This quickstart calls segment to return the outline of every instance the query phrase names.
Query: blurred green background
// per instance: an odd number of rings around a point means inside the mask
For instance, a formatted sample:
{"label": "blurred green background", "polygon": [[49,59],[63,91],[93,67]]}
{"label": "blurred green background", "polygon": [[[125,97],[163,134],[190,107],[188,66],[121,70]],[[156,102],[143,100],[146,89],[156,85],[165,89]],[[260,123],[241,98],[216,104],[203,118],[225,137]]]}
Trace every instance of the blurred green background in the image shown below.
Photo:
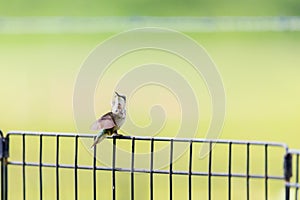
{"label": "blurred green background", "polygon": [[[0,129],[5,132],[12,130],[27,130],[59,132],[77,132],[74,121],[72,103],[74,84],[81,65],[89,54],[98,44],[117,33],[113,31],[105,31],[97,33],[26,33],[2,33],[2,26],[7,25],[3,20],[33,16],[37,17],[66,16],[86,17],[95,16],[161,16],[163,21],[163,16],[203,16],[207,17],[224,16],[234,16],[238,17],[247,16],[300,16],[300,1],[295,0],[255,1],[238,1],[234,0],[226,1],[217,0],[213,1],[176,0],[158,1],[52,1],[47,2],[14,0],[10,1],[0,0],[0,92],[1,96],[0,113]],[[204,32],[183,32],[204,47],[216,64],[223,79],[226,95],[226,117],[224,127],[221,135],[221,139],[233,139],[278,141],[286,143],[293,148],[299,148],[300,96],[300,31],[253,31]],[[20,146],[15,144],[11,140],[14,153],[20,151]],[[16,192],[11,194],[11,199],[17,198],[19,194]],[[199,133],[196,137],[205,137]],[[281,156],[276,162],[281,162]]]}
{"label": "blurred green background", "polygon": [[282,0],[261,0],[244,1],[232,0],[227,1],[217,0],[210,1],[198,0],[190,0],[186,1],[180,0],[167,0],[161,1],[157,0],[153,1],[147,0],[131,0],[117,1],[103,0],[99,1],[95,0],[81,1],[72,1],[68,0],[58,1],[58,0],[43,2],[32,0],[25,1],[19,0],[7,1],[1,0],[0,14],[7,16],[279,16],[277,15],[288,16],[299,15],[300,5],[299,1],[295,0],[290,0],[286,1]]}

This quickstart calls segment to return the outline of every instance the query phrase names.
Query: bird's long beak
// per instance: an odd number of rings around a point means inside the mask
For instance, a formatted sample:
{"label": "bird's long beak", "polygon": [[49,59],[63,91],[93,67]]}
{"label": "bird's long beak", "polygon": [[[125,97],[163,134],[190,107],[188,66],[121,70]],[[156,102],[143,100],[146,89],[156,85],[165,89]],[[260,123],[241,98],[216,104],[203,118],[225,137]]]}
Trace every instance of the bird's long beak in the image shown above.
{"label": "bird's long beak", "polygon": [[115,90],[115,93],[117,96],[123,98],[126,102],[126,97],[127,96],[121,95],[117,92]]}

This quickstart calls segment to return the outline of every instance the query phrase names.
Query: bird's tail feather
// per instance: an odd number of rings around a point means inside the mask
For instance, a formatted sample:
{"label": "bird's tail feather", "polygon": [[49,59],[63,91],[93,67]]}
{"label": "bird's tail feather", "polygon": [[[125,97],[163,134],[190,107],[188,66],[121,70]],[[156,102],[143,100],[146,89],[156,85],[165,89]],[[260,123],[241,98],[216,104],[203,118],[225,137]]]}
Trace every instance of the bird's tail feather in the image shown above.
{"label": "bird's tail feather", "polygon": [[93,147],[102,141],[102,140],[106,138],[106,134],[105,134],[104,130],[101,130],[94,139],[94,143],[92,144],[90,148],[92,148],[90,149],[95,148]]}

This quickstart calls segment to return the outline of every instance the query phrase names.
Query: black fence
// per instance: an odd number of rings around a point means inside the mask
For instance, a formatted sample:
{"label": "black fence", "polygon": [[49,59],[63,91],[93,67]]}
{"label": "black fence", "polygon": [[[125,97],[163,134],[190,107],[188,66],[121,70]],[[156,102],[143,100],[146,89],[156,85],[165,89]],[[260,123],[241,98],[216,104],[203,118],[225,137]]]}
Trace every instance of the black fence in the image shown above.
{"label": "black fence", "polygon": [[[3,200],[10,199],[151,199],[254,199],[298,199],[299,179],[299,159],[300,151],[290,150],[286,145],[281,143],[250,141],[220,140],[176,138],[145,137],[135,136],[111,137],[106,140],[111,143],[111,149],[101,149],[101,144],[97,145],[98,150],[90,150],[86,147],[88,142],[92,142],[94,134],[86,134],[29,132],[15,131],[7,133],[5,138],[1,133],[0,151],[1,165],[1,196]],[[98,158],[99,148],[101,153],[105,152],[112,162],[104,164]],[[143,165],[139,165],[140,160],[138,154],[149,154],[149,161],[143,161]],[[168,153],[161,156],[154,153],[163,147],[168,147]],[[129,157],[118,156],[118,148],[128,151]],[[198,153],[206,147],[209,151],[205,156],[200,158]],[[163,159],[169,165],[157,166],[158,161]],[[121,159],[128,161],[130,166],[120,164]],[[184,149],[179,157],[177,153],[179,149]]]}

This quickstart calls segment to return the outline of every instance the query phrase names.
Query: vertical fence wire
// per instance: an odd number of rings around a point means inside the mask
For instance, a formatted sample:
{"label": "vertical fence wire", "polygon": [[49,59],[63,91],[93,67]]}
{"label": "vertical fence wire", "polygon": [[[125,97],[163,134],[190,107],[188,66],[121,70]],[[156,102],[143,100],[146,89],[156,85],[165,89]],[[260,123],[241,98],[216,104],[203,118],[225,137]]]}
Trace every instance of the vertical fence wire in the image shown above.
{"label": "vertical fence wire", "polygon": [[59,189],[59,148],[60,150],[59,145],[59,141],[60,137],[58,134],[56,137],[56,167],[55,165],[56,169],[56,200],[59,200],[59,195],[60,197],[59,192],[60,192]]}
{"label": "vertical fence wire", "polygon": [[39,181],[40,185],[39,183],[40,191],[39,189],[40,196],[40,200],[44,199],[43,198],[43,178],[42,169],[42,165],[43,161],[42,163],[43,146],[43,136],[41,133],[40,137],[39,146]]}
{"label": "vertical fence wire", "polygon": [[76,135],[75,138],[75,143],[74,158],[74,192],[75,192],[74,196],[75,198],[73,199],[78,200],[78,135]]}
{"label": "vertical fence wire", "polygon": [[97,198],[97,184],[96,169],[96,162],[97,162],[96,158],[97,154],[96,156],[97,152],[96,154],[97,150],[97,146],[96,144],[93,148],[93,199],[96,200]]}
{"label": "vertical fence wire", "polygon": [[131,156],[131,171],[130,169],[131,173],[130,171],[131,175],[131,199],[134,200],[134,166],[135,150],[135,139],[133,136],[132,141]]}
{"label": "vertical fence wire", "polygon": [[25,167],[26,165],[25,166],[26,159],[25,161],[26,157],[26,150],[25,135],[22,135],[22,176],[23,192],[23,200],[27,199],[26,198],[26,171]]}
{"label": "vertical fence wire", "polygon": [[169,199],[172,200],[173,198],[173,175],[172,177],[173,173],[173,143],[174,143],[172,139],[170,142],[170,157],[169,172]]}
{"label": "vertical fence wire", "polygon": [[188,192],[189,200],[193,199],[192,198],[192,164],[193,148],[193,143],[191,140],[189,144],[190,145],[189,152],[189,164],[188,179]]}
{"label": "vertical fence wire", "polygon": [[[296,170],[295,178],[295,182],[298,183],[299,183],[299,154],[297,154],[296,157],[296,168],[295,172]],[[299,187],[296,187],[295,192],[295,199],[298,199],[298,193]]]}
{"label": "vertical fence wire", "polygon": [[247,143],[246,154],[246,199],[249,200],[250,198],[250,145],[251,144]]}
{"label": "vertical fence wire", "polygon": [[208,199],[211,200],[212,197],[211,196],[212,190],[211,192],[212,188],[211,178],[212,174],[212,142],[209,142],[209,155],[208,170]]}
{"label": "vertical fence wire", "polygon": [[2,131],[0,129],[0,148],[1,172],[1,196],[2,200],[7,200],[8,198],[8,169],[7,164],[8,166],[8,161],[7,159],[9,155],[9,138],[7,135],[6,139],[3,135]]}
{"label": "vertical fence wire", "polygon": [[265,199],[267,200],[268,198],[268,144],[265,144],[265,149],[264,147],[265,151]]}
{"label": "vertical fence wire", "polygon": [[112,167],[112,199],[115,200],[116,198],[116,178],[115,173],[116,167],[115,169],[116,165],[116,139],[114,136],[113,141],[113,152]]}
{"label": "vertical fence wire", "polygon": [[231,198],[231,172],[232,156],[232,144],[230,141],[229,145],[228,154],[228,200],[232,199]]}
{"label": "vertical fence wire", "polygon": [[153,200],[154,196],[153,198],[153,192],[154,194],[153,189],[153,169],[154,159],[153,161],[154,157],[154,140],[152,137],[150,141],[150,147],[151,145],[150,150],[151,153],[150,158],[150,200]]}

